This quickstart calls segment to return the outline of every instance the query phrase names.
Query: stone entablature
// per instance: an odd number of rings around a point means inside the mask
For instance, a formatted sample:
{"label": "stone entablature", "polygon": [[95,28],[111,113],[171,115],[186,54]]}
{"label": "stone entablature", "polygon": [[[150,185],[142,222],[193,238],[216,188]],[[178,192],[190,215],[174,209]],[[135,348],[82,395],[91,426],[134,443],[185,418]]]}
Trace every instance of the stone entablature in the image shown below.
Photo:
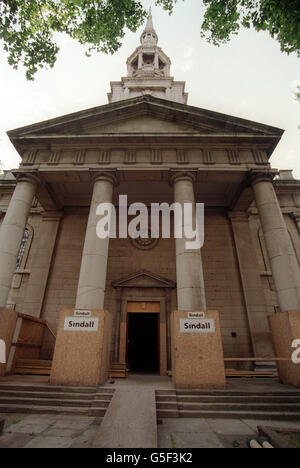
{"label": "stone entablature", "polygon": [[[261,160],[257,163],[256,156],[257,150],[252,150],[248,148],[237,150],[226,148],[212,148],[194,147],[181,149],[169,147],[147,147],[141,144],[134,146],[116,148],[104,147],[99,145],[99,148],[89,148],[88,146],[75,148],[65,146],[55,150],[46,150],[24,151],[21,166],[35,168],[48,166],[65,167],[66,165],[81,166],[83,169],[98,165],[110,167],[120,167],[129,165],[145,166],[145,164],[153,166],[157,165],[168,168],[171,165],[192,165],[195,167],[203,167],[220,165],[225,166],[246,166],[269,166],[267,155],[265,151],[258,151],[261,155]],[[35,156],[33,160],[32,156],[33,152]]]}

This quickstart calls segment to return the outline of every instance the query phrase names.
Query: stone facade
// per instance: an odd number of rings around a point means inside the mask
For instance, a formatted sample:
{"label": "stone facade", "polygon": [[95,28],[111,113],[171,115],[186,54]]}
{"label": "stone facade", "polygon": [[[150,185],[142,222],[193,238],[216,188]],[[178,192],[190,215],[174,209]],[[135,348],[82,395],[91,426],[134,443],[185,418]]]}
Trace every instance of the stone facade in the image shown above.
{"label": "stone facade", "polygon": [[[108,309],[114,321],[110,353],[112,363],[126,359],[127,306],[131,302],[160,302],[161,369],[171,368],[170,319],[172,310],[219,310],[225,357],[261,357],[274,356],[266,317],[292,303],[295,310],[300,310],[299,284],[300,238],[300,181],[293,179],[290,171],[274,171],[270,166],[269,159],[282,134],[282,130],[237,118],[188,106],[181,84],[179,96],[171,93],[174,82],[168,87],[170,61],[157,46],[157,36],[150,17],[140,47],[128,60],[129,80],[133,82],[132,95],[126,92],[118,93],[115,83],[107,105],[50,120],[9,132],[9,136],[22,158],[21,166],[12,172],[6,171],[0,182],[0,206],[2,217],[0,244],[0,305],[46,320],[55,331],[61,308],[78,308]],[[192,255],[176,239],[160,239],[150,248],[141,248],[130,239],[112,239],[98,243],[95,233],[95,206],[101,201],[112,201],[118,211],[120,194],[127,194],[129,204],[138,201],[146,204],[189,200],[205,204],[205,239],[203,248]],[[40,358],[52,359],[54,344],[52,338],[46,332]],[[153,49],[155,63],[145,70],[138,54]],[[9,247],[9,268],[3,266],[7,260],[6,244],[8,236],[5,230],[11,231]],[[276,261],[276,251],[282,256],[283,277]],[[153,82],[161,84],[162,94],[156,94]],[[281,236],[270,235],[270,230],[281,231]],[[18,204],[20,199],[25,202],[23,211]],[[14,226],[18,227],[18,235],[14,236]],[[27,231],[19,247],[25,227]],[[197,280],[192,276],[197,270]]]}

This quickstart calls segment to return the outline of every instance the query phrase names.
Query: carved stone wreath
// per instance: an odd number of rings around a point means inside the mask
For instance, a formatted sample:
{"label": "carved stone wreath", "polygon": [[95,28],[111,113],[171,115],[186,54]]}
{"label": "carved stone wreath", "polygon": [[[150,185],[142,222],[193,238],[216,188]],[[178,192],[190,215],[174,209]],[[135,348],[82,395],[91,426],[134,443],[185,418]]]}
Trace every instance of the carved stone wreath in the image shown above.
{"label": "carved stone wreath", "polygon": [[148,232],[148,237],[141,237],[141,236],[135,239],[130,239],[133,246],[138,249],[141,250],[149,250],[155,247],[158,243],[159,239],[157,238],[152,237],[152,233],[150,229]]}

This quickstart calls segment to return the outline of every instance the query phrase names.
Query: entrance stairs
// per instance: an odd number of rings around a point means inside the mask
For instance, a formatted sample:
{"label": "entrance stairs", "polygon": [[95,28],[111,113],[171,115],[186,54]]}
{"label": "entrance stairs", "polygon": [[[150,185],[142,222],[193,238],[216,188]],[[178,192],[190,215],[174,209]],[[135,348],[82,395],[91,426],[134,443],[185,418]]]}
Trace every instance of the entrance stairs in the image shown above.
{"label": "entrance stairs", "polygon": [[158,419],[171,418],[204,418],[227,419],[249,419],[272,420],[300,420],[300,391],[269,391],[265,392],[229,390],[213,390],[209,391],[201,390],[192,390],[156,390],[156,406]]}
{"label": "entrance stairs", "polygon": [[0,383],[0,413],[58,414],[63,415],[91,416],[103,418],[113,396],[114,390],[110,388],[100,387],[102,388],[54,386],[47,385],[9,384]]}

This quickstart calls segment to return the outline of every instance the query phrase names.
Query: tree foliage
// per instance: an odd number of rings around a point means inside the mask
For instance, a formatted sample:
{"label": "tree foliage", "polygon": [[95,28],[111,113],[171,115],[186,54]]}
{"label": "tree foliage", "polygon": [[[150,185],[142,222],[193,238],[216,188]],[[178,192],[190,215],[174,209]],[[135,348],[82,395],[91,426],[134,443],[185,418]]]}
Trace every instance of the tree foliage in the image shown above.
{"label": "tree foliage", "polygon": [[46,66],[53,67],[59,50],[53,35],[57,32],[64,32],[81,43],[88,46],[87,54],[93,50],[109,53],[113,53],[120,47],[125,27],[134,32],[143,23],[146,13],[140,1],[131,0],[0,0],[0,37],[3,41],[5,51],[8,53],[8,61],[15,69],[21,62],[27,70],[26,75],[27,79],[32,79],[39,68]]}
{"label": "tree foliage", "polygon": [[273,39],[274,38],[280,43],[281,51],[289,53],[295,52],[300,56],[300,0],[202,0],[207,8],[204,21],[202,25],[202,35],[207,37],[209,41],[217,45],[227,42],[230,38],[232,34],[238,34],[241,27],[249,28],[253,28],[257,31],[268,31]]}
{"label": "tree foliage", "polygon": [[[120,46],[126,28],[134,32],[142,25],[147,15],[141,0],[0,0],[0,39],[7,54],[9,64],[16,68],[21,64],[25,67],[27,79],[32,79],[39,68],[47,66],[53,67],[56,60],[59,49],[56,43],[54,34],[63,32],[87,47],[87,54],[94,50],[113,54]],[[282,51],[289,52],[297,52],[300,57],[300,0],[201,0],[206,9],[204,21],[202,25],[202,35],[214,44],[219,45],[229,40],[232,34],[237,34],[242,25],[247,28],[254,27],[257,31],[266,30],[280,42]],[[160,5],[171,13],[178,0],[156,0],[155,4]]]}

